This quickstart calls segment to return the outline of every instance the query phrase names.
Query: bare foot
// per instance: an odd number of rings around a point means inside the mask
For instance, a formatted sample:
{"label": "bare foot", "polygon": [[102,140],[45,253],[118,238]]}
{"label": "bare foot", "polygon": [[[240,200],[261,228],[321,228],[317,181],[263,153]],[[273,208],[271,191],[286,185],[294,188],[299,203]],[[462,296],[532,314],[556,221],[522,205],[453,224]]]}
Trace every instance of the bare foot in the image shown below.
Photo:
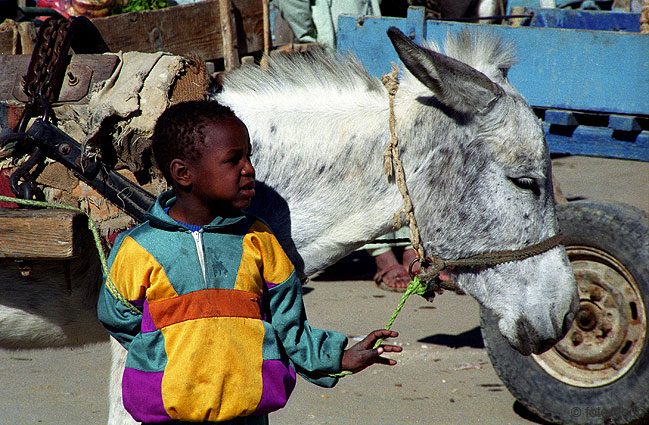
{"label": "bare foot", "polygon": [[380,288],[390,291],[399,292],[404,292],[408,286],[410,278],[406,268],[399,262],[392,251],[388,251],[375,257],[377,272],[374,278],[375,281]]}
{"label": "bare foot", "polygon": [[[403,252],[402,260],[402,264],[408,271],[409,269],[410,265],[415,258],[418,258],[416,251],[413,249],[408,249]],[[415,275],[419,273],[421,267],[419,262],[415,262],[412,267],[412,271]]]}

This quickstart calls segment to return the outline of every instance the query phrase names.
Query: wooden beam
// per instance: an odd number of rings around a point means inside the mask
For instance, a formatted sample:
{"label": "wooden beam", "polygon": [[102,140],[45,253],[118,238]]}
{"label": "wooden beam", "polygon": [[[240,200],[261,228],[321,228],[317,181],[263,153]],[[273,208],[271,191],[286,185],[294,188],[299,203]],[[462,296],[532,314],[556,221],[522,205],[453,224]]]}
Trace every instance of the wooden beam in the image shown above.
{"label": "wooden beam", "polygon": [[85,249],[89,249],[86,242],[88,238],[87,218],[83,213],[62,209],[0,209],[0,258],[29,259],[68,259],[80,255]]}
{"label": "wooden beam", "polygon": [[578,124],[573,112],[569,111],[559,110],[553,110],[549,109],[545,111],[544,120],[546,123],[559,125],[566,126],[577,126]]}
{"label": "wooden beam", "polygon": [[33,51],[38,35],[35,25],[31,22],[19,22],[18,25],[18,30],[20,38],[21,54],[27,54],[31,55]]}
{"label": "wooden beam", "polygon": [[262,0],[263,14],[263,26],[264,46],[263,51],[265,55],[269,55],[272,42],[271,32],[270,27],[270,19],[269,0]]}
{"label": "wooden beam", "polygon": [[[224,57],[223,42],[218,0],[208,0],[191,4],[144,12],[133,12],[125,14],[93,19],[92,21],[97,27],[112,52],[125,51],[154,52],[164,51],[183,56],[198,55],[204,62]],[[262,6],[259,0],[231,0],[232,8],[235,19],[232,26],[241,31],[236,32],[236,46],[238,53],[242,55],[263,50],[263,17]]]}
{"label": "wooden beam", "polygon": [[231,0],[219,0],[219,11],[223,49],[224,67],[227,72],[239,66],[239,57],[236,40],[237,36],[232,13],[232,7]]}
{"label": "wooden beam", "polygon": [[0,24],[0,55],[20,54],[20,37],[17,23],[12,20],[6,19]]}

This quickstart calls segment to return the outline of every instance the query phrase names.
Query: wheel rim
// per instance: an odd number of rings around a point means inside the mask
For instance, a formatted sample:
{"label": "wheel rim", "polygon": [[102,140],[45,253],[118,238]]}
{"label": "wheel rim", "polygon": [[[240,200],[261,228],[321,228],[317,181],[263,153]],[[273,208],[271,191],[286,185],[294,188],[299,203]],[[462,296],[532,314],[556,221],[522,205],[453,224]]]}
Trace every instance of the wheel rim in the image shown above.
{"label": "wheel rim", "polygon": [[540,355],[532,355],[534,361],[543,369],[554,378],[569,385],[580,387],[596,387],[606,385],[624,376],[636,361],[644,345],[647,329],[645,308],[638,285],[629,271],[617,260],[605,252],[592,247],[580,246],[568,246],[566,248],[578,285],[580,301],[580,309],[571,328],[564,338],[550,350]]}

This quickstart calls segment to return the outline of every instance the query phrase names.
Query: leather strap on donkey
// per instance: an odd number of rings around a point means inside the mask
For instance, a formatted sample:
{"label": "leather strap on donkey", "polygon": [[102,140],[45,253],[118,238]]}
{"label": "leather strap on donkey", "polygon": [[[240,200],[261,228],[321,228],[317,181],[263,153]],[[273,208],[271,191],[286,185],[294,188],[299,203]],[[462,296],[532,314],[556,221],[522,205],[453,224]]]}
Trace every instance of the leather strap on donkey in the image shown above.
{"label": "leather strap on donkey", "polygon": [[[446,260],[436,257],[430,256],[424,257],[423,262],[420,258],[416,258],[410,263],[409,270],[411,277],[415,276],[412,270],[413,266],[418,262],[422,262],[422,268],[427,267],[426,271],[420,275],[420,279],[427,281],[433,280],[437,277],[441,270],[451,267],[480,267],[493,266],[513,261],[517,261],[532,257],[543,253],[562,244],[563,239],[563,235],[560,233],[536,244],[528,246],[518,250],[512,250],[484,253],[464,258],[452,260]],[[435,284],[441,289],[456,290],[458,286],[441,281]]]}

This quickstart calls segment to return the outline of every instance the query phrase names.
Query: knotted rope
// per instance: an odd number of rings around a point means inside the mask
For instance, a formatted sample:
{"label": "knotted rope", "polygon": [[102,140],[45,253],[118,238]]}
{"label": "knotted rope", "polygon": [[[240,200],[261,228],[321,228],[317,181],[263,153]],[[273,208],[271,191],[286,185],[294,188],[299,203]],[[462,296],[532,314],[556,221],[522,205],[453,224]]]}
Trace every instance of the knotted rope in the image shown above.
{"label": "knotted rope", "polygon": [[384,164],[384,172],[388,177],[389,181],[395,181],[404,201],[404,208],[396,212],[393,219],[393,226],[397,228],[401,227],[401,214],[405,215],[410,231],[410,237],[411,243],[419,258],[425,258],[425,254],[414,212],[413,204],[408,191],[404,169],[400,158],[398,145],[399,141],[396,132],[396,119],[394,111],[394,99],[399,86],[398,75],[398,67],[393,61],[391,64],[392,68],[391,72],[383,75],[381,79],[388,93],[389,99],[389,118],[390,140],[383,154]]}
{"label": "knotted rope", "polygon": [[27,206],[45,208],[56,208],[70,210],[83,213],[87,216],[88,222],[88,227],[93,236],[94,242],[97,249],[103,273],[106,277],[106,282],[117,299],[125,306],[135,313],[142,314],[142,311],[140,310],[127,300],[117,289],[110,277],[106,259],[104,252],[102,248],[99,233],[95,224],[88,213],[78,208],[66,205],[31,200],[27,200],[5,196],[0,196],[0,201],[10,202]]}

